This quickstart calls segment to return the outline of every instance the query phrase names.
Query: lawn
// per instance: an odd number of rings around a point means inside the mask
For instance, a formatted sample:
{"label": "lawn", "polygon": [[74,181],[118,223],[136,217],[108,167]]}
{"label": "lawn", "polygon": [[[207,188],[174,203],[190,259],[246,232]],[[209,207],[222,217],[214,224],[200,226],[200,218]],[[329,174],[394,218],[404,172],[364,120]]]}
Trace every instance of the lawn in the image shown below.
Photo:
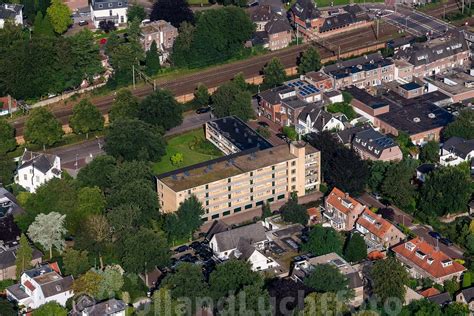
{"label": "lawn", "polygon": [[209,1],[207,0],[188,0],[188,4],[191,5],[208,5],[209,3]]}
{"label": "lawn", "polygon": [[[187,166],[210,160],[222,156],[222,154],[215,146],[205,139],[204,132],[202,128],[167,138],[166,156],[162,157],[161,161],[154,164],[153,169],[156,174],[159,174],[170,171]],[[172,165],[170,158],[177,153],[183,154],[184,160],[179,166]]]}

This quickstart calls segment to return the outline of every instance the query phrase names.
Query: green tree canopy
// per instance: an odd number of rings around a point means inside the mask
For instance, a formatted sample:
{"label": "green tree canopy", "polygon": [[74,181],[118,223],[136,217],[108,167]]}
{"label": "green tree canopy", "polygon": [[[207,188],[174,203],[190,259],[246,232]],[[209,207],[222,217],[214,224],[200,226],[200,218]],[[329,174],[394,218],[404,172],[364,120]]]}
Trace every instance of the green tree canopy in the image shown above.
{"label": "green tree canopy", "polygon": [[54,30],[49,17],[48,15],[44,16],[43,17],[43,12],[39,11],[36,15],[34,24],[33,29],[33,34],[35,37],[42,36],[55,36]]}
{"label": "green tree canopy", "polygon": [[205,212],[201,202],[197,198],[194,194],[188,198],[182,203],[180,205],[178,209],[175,213],[168,215],[167,219],[170,218],[175,217],[175,219],[167,220],[165,230],[167,231],[168,235],[175,239],[187,237],[192,240],[192,234],[199,229],[202,224],[201,216],[205,214]]}
{"label": "green tree canopy", "polygon": [[182,116],[182,106],[177,102],[172,93],[168,90],[158,90],[144,99],[139,105],[138,115],[140,119],[154,126],[161,127],[165,130],[168,130],[181,124],[183,119]]}
{"label": "green tree canopy", "polygon": [[329,264],[317,264],[314,268],[310,275],[305,278],[304,284],[309,287],[320,293],[332,292],[337,293],[337,292],[347,290],[348,285],[348,281],[347,277],[342,274],[336,266]]}
{"label": "green tree canopy", "polygon": [[251,93],[247,91],[242,90],[238,85],[233,82],[227,82],[220,86],[217,90],[212,96],[213,109],[213,113],[218,117],[223,117],[231,115],[237,116],[243,120],[247,121],[254,116],[253,110],[251,104]]}
{"label": "green tree canopy", "polygon": [[440,307],[438,304],[427,299],[422,299],[420,300],[413,300],[409,305],[404,306],[400,314],[402,316],[416,315],[423,316],[439,316],[443,315]]}
{"label": "green tree canopy", "polygon": [[79,295],[83,294],[91,296],[95,298],[99,296],[100,292],[100,288],[104,278],[102,275],[92,270],[89,270],[78,278],[74,280],[72,288],[73,292],[74,290],[75,295]]}
{"label": "green tree canopy", "polygon": [[391,164],[388,168],[385,174],[385,178],[381,186],[381,190],[384,196],[386,197],[397,206],[403,209],[409,210],[413,210],[414,208],[416,194],[415,189],[411,182],[411,180],[415,172],[417,166],[415,161],[407,159],[395,164]]}
{"label": "green tree canopy", "polygon": [[33,311],[32,314],[34,316],[67,316],[68,313],[66,308],[62,307],[61,305],[54,301],[52,301],[42,305],[38,308]]}
{"label": "green tree canopy", "polygon": [[25,234],[21,234],[21,235],[19,243],[19,247],[16,253],[15,266],[16,264],[16,276],[17,280],[19,280],[22,273],[22,272],[31,268],[31,262],[33,258],[33,251]]}
{"label": "green tree canopy", "polygon": [[146,18],[146,13],[144,7],[138,4],[134,4],[130,6],[129,5],[127,12],[127,19],[128,21],[132,21],[137,20],[141,22],[142,21]]}
{"label": "green tree canopy", "polygon": [[1,118],[0,118],[0,155],[2,155],[14,150],[17,146],[17,143],[15,137],[15,130],[5,119]]}
{"label": "green tree canopy", "polygon": [[296,192],[292,192],[291,196],[287,203],[282,207],[281,212],[282,219],[287,222],[295,223],[299,223],[303,225],[307,225],[309,218],[306,208],[302,205],[298,204],[298,200]]}
{"label": "green tree canopy", "polygon": [[121,89],[123,90],[118,91],[109,113],[109,121],[112,122],[118,119],[131,119],[138,118],[138,110],[139,102],[138,98],[134,96],[130,90],[126,89]]}
{"label": "green tree canopy", "polygon": [[378,296],[382,303],[385,303],[388,299],[397,298],[403,302],[406,290],[405,286],[408,282],[408,273],[398,260],[392,257],[388,257],[387,259],[375,261],[371,273],[373,284],[373,293]]}
{"label": "green tree canopy", "polygon": [[349,308],[347,304],[347,299],[337,294],[330,292],[325,293],[312,293],[307,296],[304,300],[304,310],[297,314],[300,316],[315,316],[338,315],[344,315],[349,312]]}
{"label": "green tree canopy", "polygon": [[77,178],[77,182],[80,186],[85,187],[92,187],[97,186],[104,192],[111,187],[111,181],[110,177],[116,167],[116,161],[114,157],[107,155],[102,155],[96,157],[88,164],[79,171]]}
{"label": "green tree canopy", "polygon": [[91,268],[89,261],[88,252],[84,250],[84,251],[77,250],[72,248],[65,249],[63,256],[63,262],[65,273],[72,275],[76,277],[84,273]]}
{"label": "green tree canopy", "polygon": [[161,68],[160,60],[158,51],[156,41],[153,40],[149,50],[146,52],[145,61],[146,73],[151,76],[152,76],[158,73]]}
{"label": "green tree canopy", "polygon": [[363,237],[363,236],[357,233],[352,233],[345,245],[344,252],[344,258],[350,262],[357,262],[361,261],[367,257],[367,246]]}
{"label": "green tree canopy", "polygon": [[443,315],[446,316],[466,316],[470,314],[468,305],[459,303],[460,302],[452,302],[444,307],[443,310]]}
{"label": "green tree canopy", "polygon": [[208,91],[208,89],[205,85],[200,83],[197,87],[194,93],[194,98],[193,102],[198,106],[201,107],[208,106],[210,102],[210,95]]}
{"label": "green tree canopy", "polygon": [[420,154],[420,160],[425,163],[438,163],[439,161],[439,155],[440,147],[438,142],[434,141],[430,141],[422,147]]}
{"label": "green tree canopy", "polygon": [[31,111],[25,123],[24,132],[24,136],[26,141],[36,144],[45,146],[49,146],[53,145],[61,139],[64,133],[62,129],[61,123],[56,119],[52,113],[42,106]]}
{"label": "green tree canopy", "polygon": [[128,161],[133,160],[158,161],[165,153],[165,143],[160,133],[152,126],[136,119],[122,119],[116,121],[110,125],[110,129],[106,137],[106,142],[105,149],[106,153],[120,160],[124,160]]}
{"label": "green tree canopy", "polygon": [[303,52],[298,65],[298,73],[301,74],[305,74],[312,71],[319,71],[321,67],[321,61],[319,53],[315,47],[311,46],[307,49],[307,50]]}
{"label": "green tree canopy", "polygon": [[169,22],[177,28],[184,22],[194,22],[194,16],[192,11],[189,6],[188,2],[185,0],[157,0],[154,4],[149,18],[153,21],[160,20],[164,20]]}
{"label": "green tree canopy", "polygon": [[368,179],[368,185],[372,192],[377,192],[377,193],[381,192],[381,186],[385,178],[386,174],[387,171],[390,165],[390,163],[382,161],[374,161],[370,163],[370,175]]}
{"label": "green tree canopy", "polygon": [[85,187],[81,188],[77,191],[76,204],[75,208],[68,212],[67,219],[69,230],[74,235],[89,215],[98,215],[104,212],[106,203],[105,198],[101,190],[97,187]]}
{"label": "green tree canopy", "polygon": [[51,22],[56,33],[61,34],[65,32],[72,23],[71,12],[68,6],[64,4],[61,0],[51,0],[51,4],[47,11],[48,16]]}
{"label": "green tree canopy", "polygon": [[455,136],[461,137],[468,140],[470,139],[474,139],[474,111],[471,109],[462,109],[459,115],[454,122],[450,123],[444,130],[444,137],[449,138]]}
{"label": "green tree canopy", "polygon": [[343,242],[340,234],[335,230],[331,227],[324,227],[320,225],[315,225],[311,230],[309,234],[309,239],[307,243],[303,244],[303,250],[311,253],[316,256],[324,255],[333,252],[342,255]]}
{"label": "green tree canopy", "polygon": [[278,58],[274,58],[264,67],[263,72],[264,78],[263,83],[266,85],[273,87],[280,85],[286,80],[286,73],[283,65],[279,59]]}
{"label": "green tree canopy", "polygon": [[104,126],[104,119],[98,108],[94,105],[88,99],[84,99],[74,106],[72,115],[69,121],[70,126],[76,134],[86,134],[87,136],[91,132],[102,130]]}

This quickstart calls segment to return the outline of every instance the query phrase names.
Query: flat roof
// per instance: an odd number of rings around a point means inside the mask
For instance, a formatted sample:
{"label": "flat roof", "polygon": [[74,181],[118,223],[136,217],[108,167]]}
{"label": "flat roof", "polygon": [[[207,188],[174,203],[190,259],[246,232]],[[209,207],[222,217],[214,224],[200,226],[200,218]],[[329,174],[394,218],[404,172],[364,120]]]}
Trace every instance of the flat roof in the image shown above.
{"label": "flat roof", "polygon": [[265,149],[273,147],[273,145],[266,140],[261,136],[254,130],[239,118],[235,116],[228,116],[205,123],[219,132],[222,136],[226,138],[236,147],[241,151],[242,151],[254,148]]}
{"label": "flat roof", "polygon": [[410,82],[402,85],[399,86],[403,89],[408,91],[417,89],[421,88],[421,85],[417,84],[419,83],[414,82]]}
{"label": "flat roof", "polygon": [[384,101],[382,98],[373,96],[364,90],[361,89],[354,86],[348,86],[344,91],[348,92],[353,98],[363,103],[367,106],[373,109],[377,109],[388,105],[388,102]]}
{"label": "flat roof", "polygon": [[424,78],[424,80],[436,86],[441,90],[453,95],[469,92],[474,90],[474,77],[464,72],[461,71],[457,72],[453,72],[446,75],[437,75],[433,78],[434,77],[428,77]]}

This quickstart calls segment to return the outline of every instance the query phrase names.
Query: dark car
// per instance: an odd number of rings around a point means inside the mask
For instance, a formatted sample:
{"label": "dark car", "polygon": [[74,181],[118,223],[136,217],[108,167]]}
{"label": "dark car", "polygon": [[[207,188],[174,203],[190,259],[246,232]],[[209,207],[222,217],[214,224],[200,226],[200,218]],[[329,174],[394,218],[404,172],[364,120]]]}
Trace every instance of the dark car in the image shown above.
{"label": "dark car", "polygon": [[196,241],[195,241],[190,244],[190,248],[194,249],[195,250],[200,249],[202,246],[200,242]]}
{"label": "dark car", "polygon": [[430,236],[436,239],[441,239],[441,235],[437,232],[431,231],[429,233]]}
{"label": "dark car", "polygon": [[80,26],[85,26],[89,24],[88,21],[84,20],[80,20],[78,24]]}
{"label": "dark car", "polygon": [[269,126],[269,124],[263,121],[259,121],[257,124],[262,127],[268,128]]}
{"label": "dark car", "polygon": [[442,238],[441,237],[440,242],[446,245],[447,246],[453,246],[453,242],[447,238]]}
{"label": "dark car", "polygon": [[286,135],[282,133],[277,133],[276,136],[281,139],[286,141],[288,139]]}
{"label": "dark car", "polygon": [[209,107],[203,107],[196,110],[196,114],[202,114],[207,113],[211,111],[211,107],[207,106]]}
{"label": "dark car", "polygon": [[183,245],[175,249],[176,254],[177,253],[181,253],[189,250],[189,247],[187,245]]}

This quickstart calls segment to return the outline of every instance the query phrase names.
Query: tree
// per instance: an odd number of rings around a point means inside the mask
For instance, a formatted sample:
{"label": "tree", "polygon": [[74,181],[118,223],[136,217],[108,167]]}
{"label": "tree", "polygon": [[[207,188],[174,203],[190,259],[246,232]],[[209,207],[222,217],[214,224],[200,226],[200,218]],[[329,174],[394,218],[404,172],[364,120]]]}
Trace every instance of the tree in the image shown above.
{"label": "tree", "polygon": [[17,143],[15,137],[15,130],[5,119],[1,118],[0,118],[0,155],[2,155],[14,150],[17,146]]}
{"label": "tree", "polygon": [[[127,271],[137,273],[147,272],[157,267],[164,267],[169,263],[170,255],[169,247],[163,232],[159,231],[157,232],[147,228],[140,228],[137,232],[124,237],[123,247],[120,248],[122,267]],[[140,244],[140,248],[136,246]]]}
{"label": "tree", "polygon": [[377,193],[381,192],[381,186],[384,180],[386,175],[386,171],[387,171],[390,165],[390,163],[382,161],[373,161],[370,165],[370,174],[368,180],[368,185],[372,192],[376,192]]}
{"label": "tree", "polygon": [[263,72],[264,78],[263,83],[266,85],[273,87],[280,85],[286,80],[286,73],[283,65],[279,59],[275,57],[264,67]]}
{"label": "tree", "polygon": [[183,119],[182,116],[182,108],[169,90],[161,90],[161,89],[146,97],[139,105],[138,111],[139,119],[154,126],[161,127],[165,130],[168,130],[181,124]]}
{"label": "tree", "polygon": [[413,300],[409,305],[404,306],[400,314],[401,316],[416,315],[435,316],[439,316],[443,315],[440,308],[438,304],[427,299],[422,299],[420,300]]}
{"label": "tree", "polygon": [[337,294],[332,292],[326,293],[312,293],[307,296],[304,300],[304,310],[297,315],[304,316],[315,316],[338,315],[344,315],[349,312],[349,308],[347,305],[347,299]]}
{"label": "tree", "polygon": [[179,316],[185,313],[180,303],[178,307],[178,300],[171,298],[171,292],[168,288],[161,286],[158,291],[155,291],[153,295],[153,302],[155,315]]}
{"label": "tree", "polygon": [[344,252],[344,258],[350,262],[357,262],[361,261],[367,257],[367,247],[364,238],[360,234],[356,233],[352,233],[345,245]]}
{"label": "tree", "polygon": [[455,293],[460,289],[460,285],[456,278],[454,278],[450,280],[445,280],[443,284],[444,289],[452,296],[450,297],[454,297]]}
{"label": "tree", "polygon": [[262,206],[262,219],[268,218],[269,217],[273,215],[271,209],[270,204],[267,202],[265,202]]}
{"label": "tree", "polygon": [[99,22],[99,29],[106,33],[106,34],[111,32],[116,31],[117,28],[114,21],[110,20],[103,20]]}
{"label": "tree", "polygon": [[269,128],[261,126],[259,126],[256,131],[264,138],[269,139],[272,135],[272,134],[269,129]]}
{"label": "tree", "polygon": [[107,217],[110,223],[110,225],[113,229],[114,233],[117,237],[117,239],[126,235],[126,233],[138,230],[141,222],[142,217],[142,213],[141,208],[133,204],[122,204],[112,209],[107,213]]}
{"label": "tree", "polygon": [[178,35],[175,40],[170,58],[174,66],[179,67],[188,67],[188,55],[194,38],[195,26],[192,24],[187,22],[183,22],[179,28]]}
{"label": "tree", "polygon": [[169,236],[176,239],[188,237],[190,239],[192,238],[192,234],[202,225],[202,220],[201,218],[205,213],[204,209],[201,202],[197,198],[195,195],[192,195],[183,202],[175,213],[168,216],[166,222],[166,230]]}
{"label": "tree", "polygon": [[474,120],[474,111],[471,109],[463,109],[457,117],[455,121],[451,123],[445,128],[444,133],[444,137],[446,138],[455,137],[453,136],[461,137],[467,140],[474,138],[474,127],[472,123]]}
{"label": "tree", "polygon": [[438,163],[439,161],[439,149],[440,151],[439,143],[435,141],[430,141],[422,147],[420,154],[420,160],[425,163]]}
{"label": "tree", "polygon": [[468,305],[457,302],[453,302],[451,303],[446,305],[443,310],[443,315],[446,316],[465,316],[469,315],[469,309]]}
{"label": "tree", "polygon": [[120,119],[111,124],[110,129],[106,138],[106,142],[105,149],[106,153],[120,160],[124,160],[128,161],[133,160],[158,161],[165,153],[165,143],[160,133],[150,125],[136,119]]}
{"label": "tree", "polygon": [[8,158],[8,156],[1,156],[0,154],[0,182],[4,185],[8,185],[12,183],[13,183],[14,173],[17,169],[17,165],[13,159]]}
{"label": "tree", "polygon": [[144,7],[138,4],[134,4],[130,6],[129,5],[127,12],[127,19],[128,21],[132,21],[137,20],[141,22],[142,21],[146,18],[146,13]]}
{"label": "tree", "polygon": [[281,212],[282,219],[287,222],[295,223],[299,223],[302,225],[307,225],[309,218],[306,208],[302,205],[298,204],[297,192],[292,192],[290,198],[286,204],[282,207]]}
{"label": "tree", "polygon": [[107,155],[102,155],[96,157],[87,165],[80,170],[77,177],[77,181],[80,186],[85,187],[92,187],[97,186],[104,192],[110,188],[110,176],[116,167],[116,161],[114,157]]}
{"label": "tree", "polygon": [[49,16],[47,15],[43,17],[43,14],[40,10],[36,15],[34,24],[33,28],[34,36],[48,36],[50,37],[55,36],[54,29],[51,23]]}
{"label": "tree", "polygon": [[157,0],[153,5],[152,11],[149,18],[153,21],[160,20],[164,20],[170,22],[173,26],[177,28],[184,22],[194,23],[194,16],[186,0]]}
{"label": "tree", "polygon": [[183,154],[178,152],[170,157],[171,162],[173,166],[178,166],[182,164],[184,160],[184,158]]}
{"label": "tree", "polygon": [[145,63],[146,69],[146,73],[151,76],[152,76],[158,73],[161,68],[161,66],[160,59],[157,47],[156,41],[153,40],[149,50],[146,52]]}
{"label": "tree", "polygon": [[69,124],[70,126],[76,134],[86,134],[86,138],[88,138],[88,134],[91,132],[102,130],[104,126],[104,119],[98,108],[91,103],[89,99],[84,99],[74,106],[72,116],[70,117]]}
{"label": "tree", "polygon": [[339,233],[331,227],[325,227],[318,225],[313,227],[309,234],[309,239],[307,243],[303,244],[303,250],[311,253],[316,256],[324,255],[329,253],[334,252],[340,255],[342,254],[343,242],[341,237]]}
{"label": "tree", "polygon": [[216,269],[211,273],[209,282],[210,286],[211,296],[216,299],[224,297],[231,292],[236,293],[248,285],[256,284],[263,281],[258,273],[252,271],[248,262],[237,260],[229,260],[222,264],[217,265]]}
{"label": "tree", "polygon": [[31,239],[35,242],[41,244],[45,249],[49,249],[50,253],[50,260],[52,257],[52,251],[54,246],[60,252],[64,249],[65,243],[64,236],[67,232],[64,226],[65,222],[65,216],[55,212],[52,212],[48,214],[40,214],[36,216],[35,220],[28,229],[28,234]]}
{"label": "tree", "polygon": [[301,74],[305,74],[312,71],[319,71],[321,67],[321,61],[319,53],[314,46],[310,46],[302,55],[299,62],[298,67],[298,73]]}
{"label": "tree", "polygon": [[104,279],[102,275],[92,270],[90,270],[83,274],[79,278],[74,280],[72,287],[73,292],[77,296],[83,294],[93,297],[98,297],[100,294],[101,285]]}
{"label": "tree", "polygon": [[410,183],[416,168],[416,162],[412,160],[404,160],[398,163],[392,164],[388,168],[385,174],[385,178],[381,186],[382,194],[397,206],[403,209],[410,210],[414,210],[415,198],[415,187]]}
{"label": "tree", "polygon": [[201,107],[208,106],[210,101],[210,95],[208,91],[208,89],[205,85],[200,83],[197,87],[194,93],[194,98],[193,102],[198,106]]}
{"label": "tree", "polygon": [[98,293],[99,299],[104,299],[115,296],[119,294],[124,284],[124,279],[120,271],[113,267],[107,266],[104,271],[99,270],[97,271],[103,278],[99,288]]}
{"label": "tree", "polygon": [[77,277],[87,271],[91,267],[89,263],[88,252],[84,250],[85,251],[76,250],[72,248],[67,248],[63,255],[63,259],[64,269],[66,273]]}
{"label": "tree", "polygon": [[71,12],[68,6],[64,4],[61,0],[51,0],[51,4],[47,11],[48,16],[51,22],[56,33],[61,34],[65,32],[72,23]]}
{"label": "tree", "polygon": [[418,148],[413,144],[411,139],[409,135],[406,132],[400,131],[397,136],[395,140],[396,142],[399,146],[403,154],[403,157],[409,157],[410,153],[414,151],[418,151]]}
{"label": "tree", "polygon": [[375,261],[371,273],[373,284],[373,293],[378,296],[382,303],[385,303],[389,299],[397,298],[403,302],[405,294],[405,286],[408,282],[408,273],[396,258],[388,257],[387,259]]}
{"label": "tree", "polygon": [[350,121],[357,117],[357,114],[351,104],[346,102],[338,102],[331,104],[326,107],[327,111],[331,113],[343,113],[347,118]]}
{"label": "tree", "polygon": [[70,228],[71,233],[75,233],[76,229],[80,227],[80,224],[84,222],[90,215],[98,215],[102,214],[105,209],[106,201],[101,191],[98,187],[85,187],[78,190],[77,197],[76,207],[68,216],[68,221],[70,224],[71,230]]}
{"label": "tree", "polygon": [[294,127],[290,126],[284,126],[282,129],[283,134],[289,138],[289,139],[294,141],[297,140],[298,136],[298,134],[295,129]]}
{"label": "tree", "polygon": [[43,107],[39,107],[32,110],[29,115],[25,123],[24,133],[24,137],[26,141],[36,144],[46,146],[50,146],[61,140],[64,133],[62,129],[61,123],[56,119],[52,113]]}
{"label": "tree", "polygon": [[262,282],[257,282],[257,283],[244,286],[239,292],[236,296],[232,296],[227,299],[227,303],[231,304],[235,301],[236,310],[238,315],[265,315],[272,310],[272,306],[270,304],[270,297],[268,291],[264,287]]}
{"label": "tree", "polygon": [[472,193],[471,181],[469,172],[466,172],[459,167],[442,167],[435,170],[427,176],[421,191],[419,203],[419,208],[422,213],[428,216],[442,216],[451,213],[463,212],[466,208]]}
{"label": "tree", "polygon": [[324,293],[328,292],[332,292],[337,293],[337,292],[347,290],[349,282],[346,276],[343,275],[336,266],[329,264],[319,264],[314,267],[312,272],[304,280],[304,284],[318,292]]}
{"label": "tree", "polygon": [[130,90],[126,89],[121,89],[123,90],[118,91],[109,113],[109,120],[112,124],[112,122],[118,119],[131,119],[138,118],[138,108],[139,102],[138,98],[134,96]]}
{"label": "tree", "polygon": [[67,316],[67,310],[55,301],[52,301],[42,305],[33,311],[32,314],[34,316]]}
{"label": "tree", "polygon": [[16,268],[16,279],[19,280],[22,273],[22,272],[31,268],[31,262],[33,258],[33,251],[30,245],[29,244],[27,237],[23,234],[21,234],[18,251],[17,249],[16,254],[15,264]]}
{"label": "tree", "polygon": [[339,143],[329,131],[325,131],[317,134],[310,134],[309,143],[321,151],[321,165],[322,175],[329,187],[337,187],[345,192],[355,195],[359,194],[365,189],[369,175],[369,171],[367,162],[361,159],[359,155],[352,150]]}
{"label": "tree", "polygon": [[212,96],[213,109],[213,113],[218,117],[223,117],[233,115],[238,116],[241,120],[247,121],[254,116],[254,115],[251,103],[251,93],[247,91],[242,91],[239,86],[232,82],[227,82],[220,86]]}

